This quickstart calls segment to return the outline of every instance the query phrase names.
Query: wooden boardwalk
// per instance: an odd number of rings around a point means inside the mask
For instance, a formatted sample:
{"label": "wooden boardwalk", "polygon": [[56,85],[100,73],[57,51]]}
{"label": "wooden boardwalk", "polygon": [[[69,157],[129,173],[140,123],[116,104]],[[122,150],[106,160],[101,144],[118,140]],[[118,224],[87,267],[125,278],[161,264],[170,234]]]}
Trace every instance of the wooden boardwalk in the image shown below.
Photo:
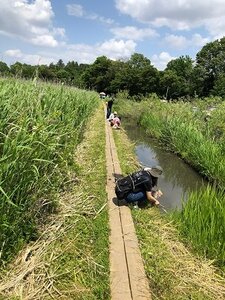
{"label": "wooden boardwalk", "polygon": [[122,300],[151,299],[151,295],[147,279],[145,273],[143,263],[140,252],[133,222],[129,208],[125,205],[119,206],[114,190],[116,176],[120,175],[121,171],[117,155],[117,153],[110,125],[106,121],[106,149],[107,171],[107,187],[109,214],[110,236],[110,278],[111,300]]}

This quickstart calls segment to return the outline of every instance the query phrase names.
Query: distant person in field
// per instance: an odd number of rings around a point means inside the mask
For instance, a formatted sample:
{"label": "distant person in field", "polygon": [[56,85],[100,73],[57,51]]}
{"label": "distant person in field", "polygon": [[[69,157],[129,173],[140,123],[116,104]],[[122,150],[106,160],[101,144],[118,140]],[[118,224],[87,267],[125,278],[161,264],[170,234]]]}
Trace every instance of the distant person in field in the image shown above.
{"label": "distant person in field", "polygon": [[110,124],[113,128],[118,129],[120,129],[121,123],[121,118],[118,116],[116,110],[113,114],[113,118],[110,120]]}
{"label": "distant person in field", "polygon": [[113,101],[114,103],[114,98],[110,98],[108,102],[107,103],[107,113],[106,118],[108,119],[112,111]]}

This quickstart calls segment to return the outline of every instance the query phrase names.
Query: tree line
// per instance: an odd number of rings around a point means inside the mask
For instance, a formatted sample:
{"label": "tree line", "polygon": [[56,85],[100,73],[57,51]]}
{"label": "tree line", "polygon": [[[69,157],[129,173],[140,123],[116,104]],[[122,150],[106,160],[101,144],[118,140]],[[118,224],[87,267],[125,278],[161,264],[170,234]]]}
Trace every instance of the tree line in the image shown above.
{"label": "tree line", "polygon": [[163,71],[160,71],[152,65],[150,60],[143,55],[135,52],[128,60],[122,60],[114,61],[104,56],[98,57],[93,64],[79,64],[73,61],[69,61],[66,65],[61,58],[56,64],[52,63],[49,66],[45,65],[38,65],[34,66],[27,64],[17,62],[9,66],[0,60],[0,76],[14,76],[27,79],[35,78],[39,78],[46,81],[59,82],[80,88],[94,90],[98,92],[104,92],[108,94],[115,94],[119,91],[126,91],[130,97],[138,99],[144,96],[154,93],[167,100],[174,99],[188,99],[194,97],[225,96],[225,37],[206,44],[197,54],[195,61],[188,56],[184,56],[171,60]]}

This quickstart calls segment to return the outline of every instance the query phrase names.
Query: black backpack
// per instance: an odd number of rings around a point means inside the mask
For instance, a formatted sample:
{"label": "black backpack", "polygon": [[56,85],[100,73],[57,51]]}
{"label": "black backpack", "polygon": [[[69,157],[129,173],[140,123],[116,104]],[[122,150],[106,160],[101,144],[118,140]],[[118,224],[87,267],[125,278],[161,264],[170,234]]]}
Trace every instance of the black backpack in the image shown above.
{"label": "black backpack", "polygon": [[115,191],[117,198],[117,199],[121,200],[125,198],[131,192],[136,192],[140,190],[142,190],[141,189],[140,185],[149,181],[151,182],[151,178],[150,174],[146,171],[142,170],[133,173],[125,177],[121,178],[116,181]]}

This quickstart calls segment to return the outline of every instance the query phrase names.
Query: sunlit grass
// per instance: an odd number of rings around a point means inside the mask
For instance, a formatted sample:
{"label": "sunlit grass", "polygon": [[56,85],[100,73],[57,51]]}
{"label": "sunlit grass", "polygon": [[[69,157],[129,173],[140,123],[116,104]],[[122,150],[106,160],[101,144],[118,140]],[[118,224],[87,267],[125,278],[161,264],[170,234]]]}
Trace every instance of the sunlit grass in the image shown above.
{"label": "sunlit grass", "polygon": [[225,262],[225,196],[223,192],[216,191],[213,187],[209,186],[198,193],[194,192],[190,194],[188,200],[183,205],[181,213],[175,214],[175,218],[178,222],[181,231],[186,240],[191,241],[191,245],[200,253],[212,259],[214,259],[219,266],[224,266]]}
{"label": "sunlit grass", "polygon": [[[173,221],[166,215],[161,215],[157,207],[151,207],[153,208],[136,210],[131,208],[134,222],[144,263],[146,274],[148,278],[152,295],[152,299],[166,299],[170,300],[179,299],[223,299],[225,294],[225,285],[224,278],[219,274],[220,270],[213,266],[213,261],[200,256],[194,251],[191,252],[190,241],[187,248],[181,241],[179,232],[174,226]],[[134,155],[134,145],[132,145],[123,131],[115,131],[114,135],[122,172],[126,174],[131,172],[138,168],[138,163]]]}
{"label": "sunlit grass", "polygon": [[[97,94],[55,85],[48,85],[12,80],[0,79],[0,162],[1,166],[0,173],[0,193],[1,197],[0,208],[0,239],[1,259],[5,260],[20,248],[23,242],[35,237],[35,217],[37,213],[34,208],[35,201],[45,202],[50,192],[59,190],[67,179],[68,172],[76,167],[73,162],[73,152],[80,139],[83,127],[88,117],[99,103]],[[53,203],[48,209],[52,209]]]}
{"label": "sunlit grass", "polygon": [[26,245],[13,261],[0,275],[0,299],[8,300],[17,299],[41,299],[86,300],[90,299],[103,300],[110,299],[109,268],[109,236],[106,186],[105,128],[105,117],[102,107],[93,113],[86,126],[82,141],[73,153],[73,158],[77,166],[76,172],[71,172],[72,180],[65,190],[59,193],[57,210],[43,227],[38,229],[41,233],[39,239]]}
{"label": "sunlit grass", "polygon": [[[224,225],[224,218],[220,215],[225,213],[224,208],[225,164],[224,139],[225,133],[222,131],[224,119],[222,115],[224,111],[224,104],[219,102],[209,121],[205,121],[204,116],[205,112],[201,110],[193,111],[191,103],[162,103],[159,101],[150,99],[139,104],[135,104],[138,108],[133,109],[133,114],[135,119],[136,113],[142,111],[136,115],[139,120],[139,124],[145,128],[147,134],[158,139],[165,150],[169,150],[175,153],[181,157],[193,167],[202,175],[207,178],[216,189],[212,187],[198,194],[192,194],[183,209],[180,219],[183,235],[187,236],[193,247],[200,253],[205,255],[218,261],[224,261],[224,248],[225,238],[219,234],[225,232],[220,230]],[[123,108],[128,107],[127,110],[132,116],[132,108],[131,101],[121,101]],[[203,104],[199,99],[201,109],[207,109],[207,103]],[[194,223],[193,230],[189,233],[191,220]],[[216,129],[220,130],[220,136],[215,137]],[[215,237],[218,231],[218,239]]]}

